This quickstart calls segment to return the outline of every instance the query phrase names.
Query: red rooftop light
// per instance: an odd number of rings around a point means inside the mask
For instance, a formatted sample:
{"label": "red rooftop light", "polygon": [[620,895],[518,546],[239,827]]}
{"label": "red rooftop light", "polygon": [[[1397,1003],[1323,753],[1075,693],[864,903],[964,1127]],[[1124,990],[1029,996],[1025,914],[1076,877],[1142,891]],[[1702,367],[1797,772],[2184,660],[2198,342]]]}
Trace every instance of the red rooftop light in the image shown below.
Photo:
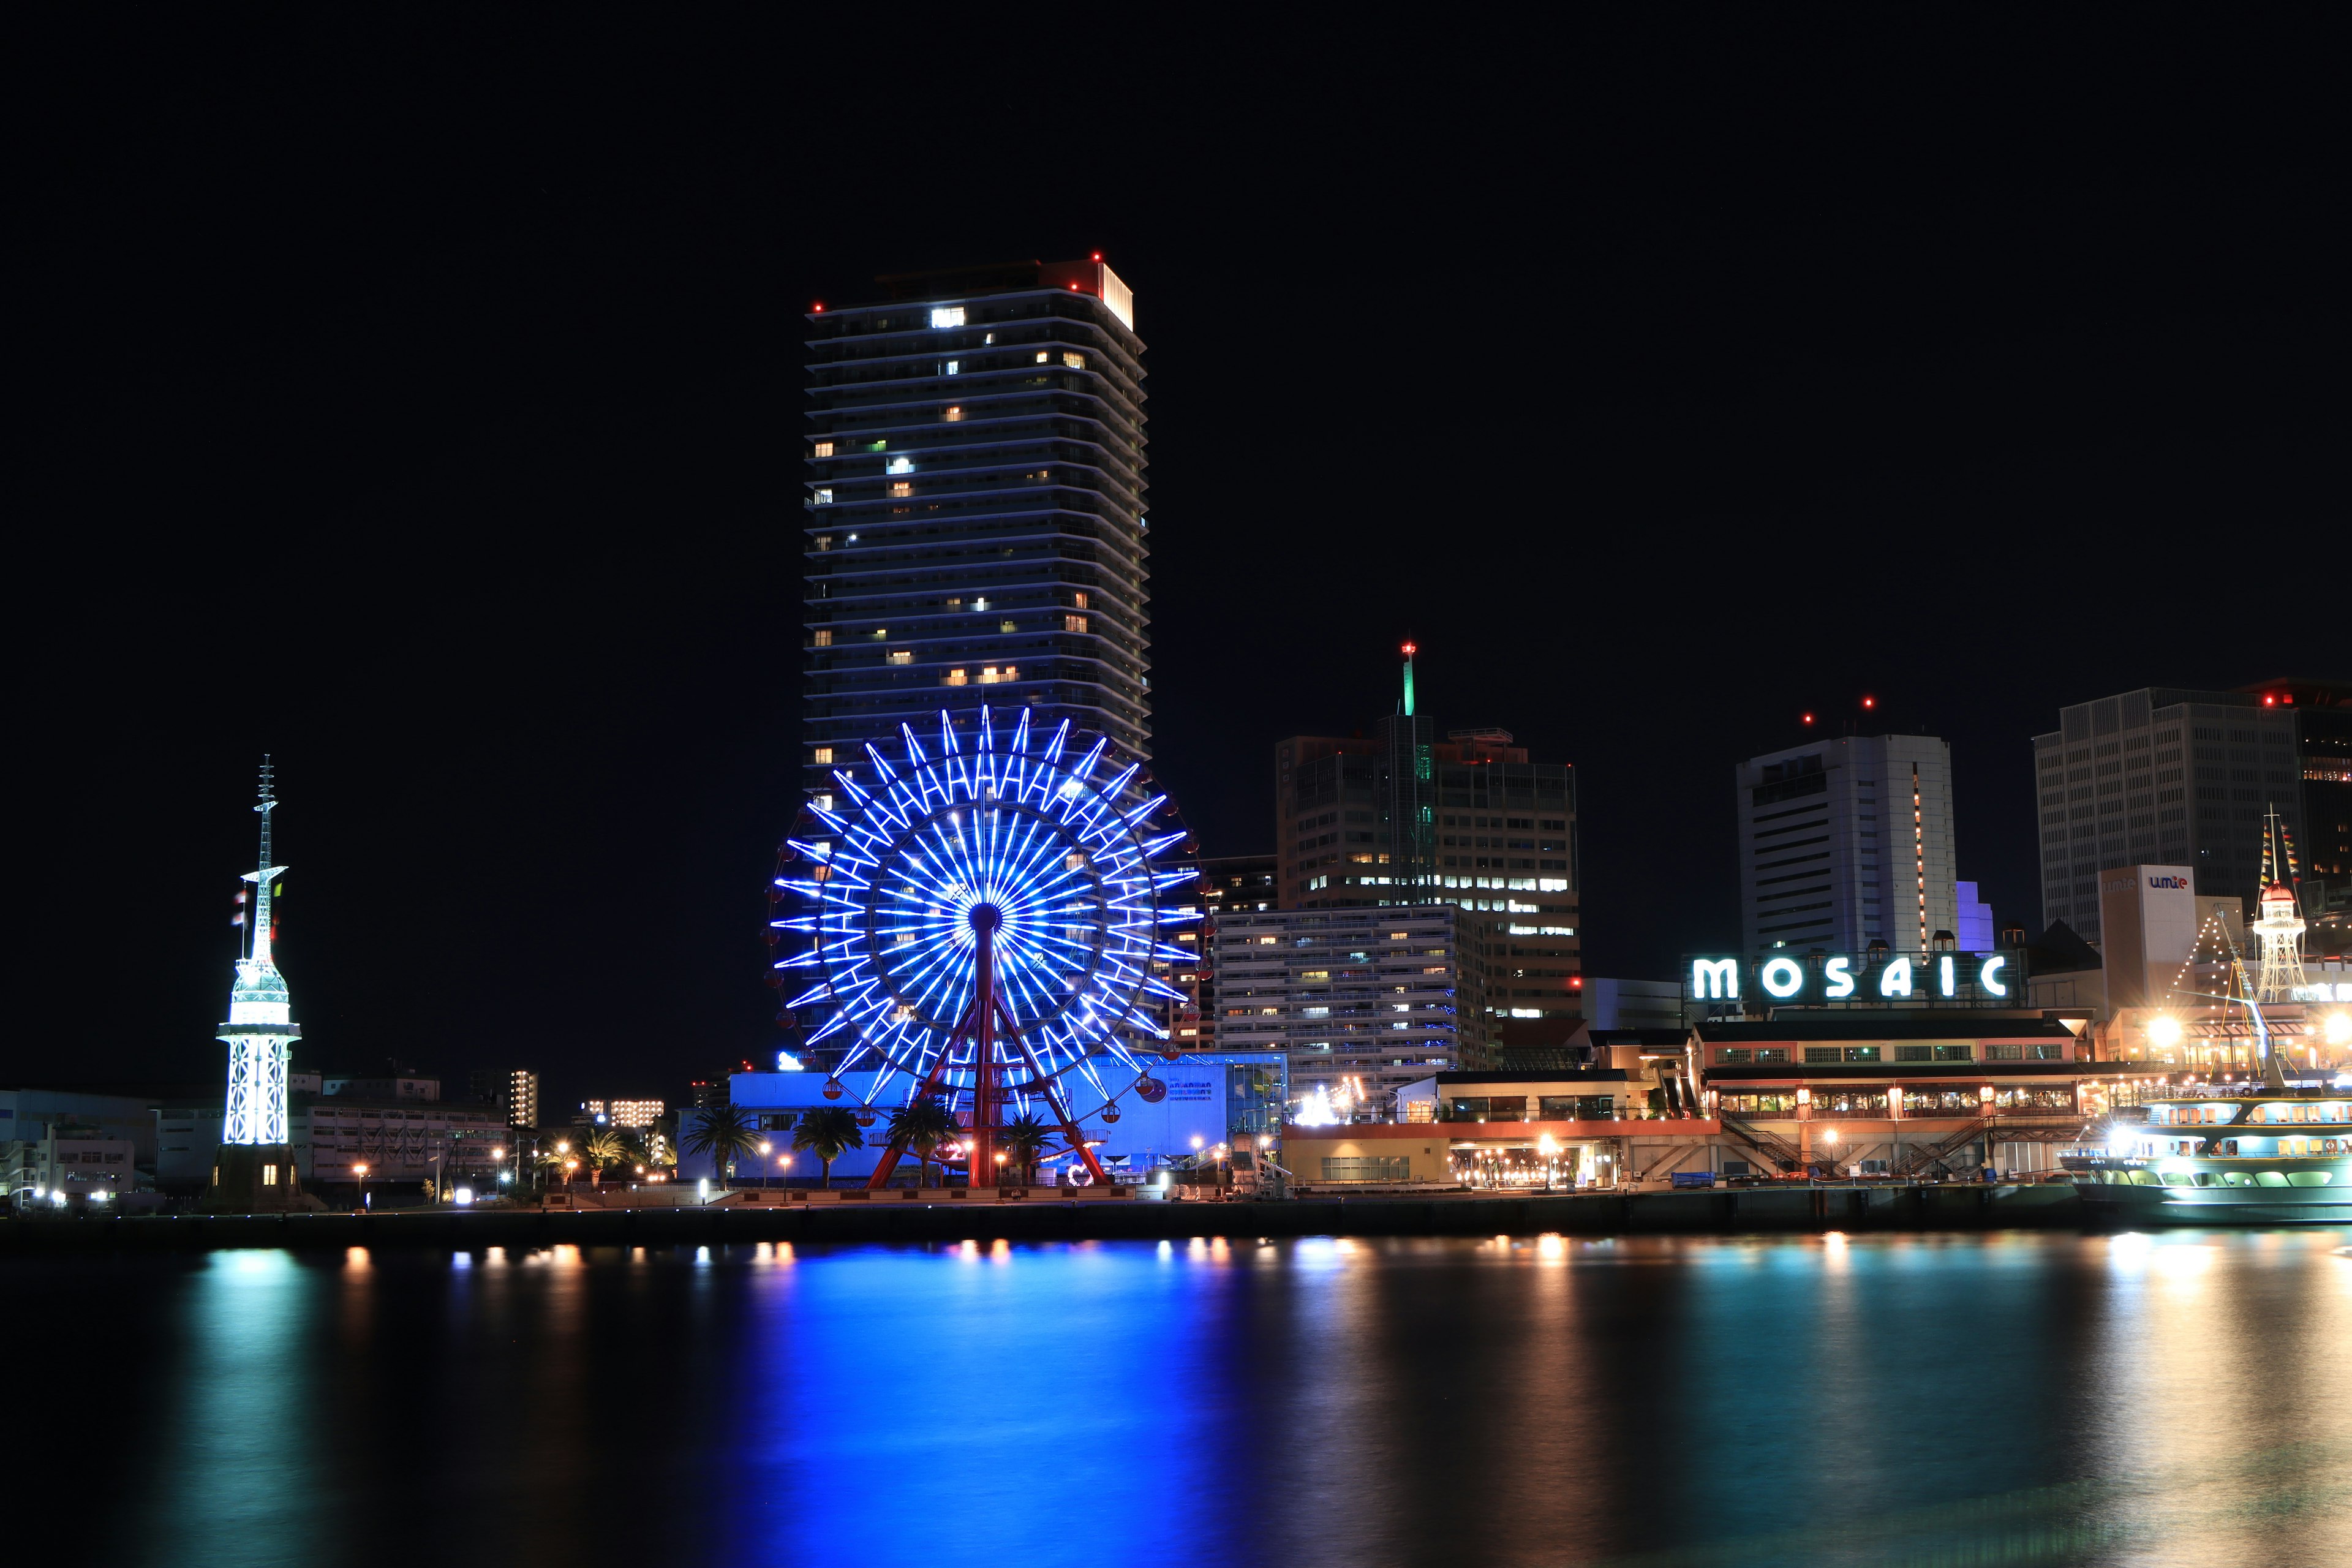
{"label": "red rooftop light", "polygon": [[2276,706],[2277,700],[2276,696],[2272,694],[2266,694],[2263,699],[2265,706]]}
{"label": "red rooftop light", "polygon": [[1808,725],[1814,723],[1814,715],[1809,711],[1801,715],[1801,722]]}
{"label": "red rooftop light", "polygon": [[1102,253],[1094,251],[1091,255],[1091,260],[1096,263],[1100,263],[1103,258]]}
{"label": "red rooftop light", "polygon": [[1416,654],[1417,650],[1416,645],[1411,642],[1406,642],[1402,647],[1402,653],[1407,657],[1411,657]]}
{"label": "red rooftop light", "polygon": [[821,301],[814,302],[813,309],[814,312],[821,313],[824,308]]}
{"label": "red rooftop light", "polygon": [[1862,700],[1862,705],[1866,709],[1874,707],[1874,698],[1866,695]]}

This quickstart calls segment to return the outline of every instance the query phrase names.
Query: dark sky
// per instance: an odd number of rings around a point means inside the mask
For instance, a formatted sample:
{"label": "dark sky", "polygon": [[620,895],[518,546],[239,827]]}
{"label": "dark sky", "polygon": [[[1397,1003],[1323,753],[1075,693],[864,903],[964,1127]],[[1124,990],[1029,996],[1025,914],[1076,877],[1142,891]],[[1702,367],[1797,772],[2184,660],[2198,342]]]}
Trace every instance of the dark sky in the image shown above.
{"label": "dark sky", "polygon": [[1423,706],[1444,724],[1500,723],[1581,773],[1588,969],[1641,975],[1737,936],[1730,765],[1864,692],[1955,744],[1960,861],[2004,920],[2037,924],[2027,740],[2063,703],[2155,681],[2221,686],[2346,662],[2345,130],[2326,39],[2184,30],[2177,17],[1982,34],[1668,16],[1635,35],[1473,30],[1441,16],[1275,35],[1208,20],[1125,35],[1087,14],[773,11],[779,31],[681,30],[674,11],[117,11],[107,31],[17,39],[13,365],[19,399],[9,601],[20,854],[19,1008],[0,1078],[213,1077],[255,762],[276,753],[288,886],[281,953],[307,1032],[297,1065],[539,1066],[558,1105],[590,1092],[678,1093],[687,1078],[772,1048],[760,937],[772,849],[793,806],[802,309],[883,271],[1101,249],[1134,287],[1150,365],[1158,765],[1213,854],[1270,848],[1269,742],[1365,725],[1393,702],[1394,642],[1422,642]]}

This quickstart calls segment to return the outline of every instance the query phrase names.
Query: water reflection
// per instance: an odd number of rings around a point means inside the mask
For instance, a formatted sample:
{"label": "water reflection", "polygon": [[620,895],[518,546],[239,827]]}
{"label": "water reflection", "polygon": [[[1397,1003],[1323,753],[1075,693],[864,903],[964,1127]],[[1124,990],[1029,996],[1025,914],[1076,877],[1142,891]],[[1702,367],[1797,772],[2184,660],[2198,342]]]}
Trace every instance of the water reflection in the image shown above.
{"label": "water reflection", "polygon": [[32,1499],[110,1489],[80,1542],[98,1560],[181,1564],[402,1561],[507,1563],[608,1557],[650,1562],[931,1563],[946,1556],[1038,1566],[1077,1563],[1835,1564],[1962,1563],[2301,1564],[2339,1561],[2352,1547],[2352,1374],[2337,1353],[2352,1327],[2352,1265],[2333,1234],[2181,1235],[1275,1241],[1251,1237],[1138,1246],[487,1250],[478,1256],[221,1254],[196,1259],[0,1263],[0,1285],[111,1352],[21,1357],[20,1409],[114,1412],[135,1440],[127,1464],[94,1467],[72,1448],[38,1444],[15,1477]]}

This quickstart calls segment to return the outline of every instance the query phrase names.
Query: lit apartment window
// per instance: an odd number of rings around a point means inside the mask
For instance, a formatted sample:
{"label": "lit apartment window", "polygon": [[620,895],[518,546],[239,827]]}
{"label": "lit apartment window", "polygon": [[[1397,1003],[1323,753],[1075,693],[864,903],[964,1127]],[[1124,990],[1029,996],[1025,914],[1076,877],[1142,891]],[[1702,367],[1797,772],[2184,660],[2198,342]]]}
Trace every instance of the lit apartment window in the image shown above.
{"label": "lit apartment window", "polygon": [[890,483],[889,495],[893,498],[906,498],[911,496],[911,482],[905,480],[895,480]]}
{"label": "lit apartment window", "polygon": [[983,667],[978,679],[981,684],[994,684],[1000,680],[1000,674],[997,667]]}
{"label": "lit apartment window", "polygon": [[1000,622],[1000,633],[1013,633],[1016,629],[1016,622],[1007,619]]}
{"label": "lit apartment window", "polygon": [[830,628],[821,628],[814,631],[813,641],[814,646],[820,647],[830,647],[833,643],[833,634]]}
{"label": "lit apartment window", "polygon": [[812,804],[817,810],[830,813],[834,808],[834,796],[829,793],[821,793],[811,796]]}
{"label": "lit apartment window", "polygon": [[911,458],[907,456],[899,456],[887,459],[885,472],[894,475],[911,473],[914,466]]}
{"label": "lit apartment window", "polygon": [[872,637],[877,640],[887,638],[887,626],[877,626],[872,633]]}
{"label": "lit apartment window", "polygon": [[974,598],[972,606],[975,611],[984,613],[989,609],[989,605],[985,595]]}
{"label": "lit apartment window", "polygon": [[887,662],[892,665],[907,665],[911,663],[911,650],[893,650],[887,654]]}
{"label": "lit apartment window", "polygon": [[961,422],[964,416],[964,411],[961,405],[948,405],[943,411],[943,418],[945,422]]}
{"label": "lit apartment window", "polygon": [[962,606],[963,600],[959,596],[951,596],[945,600],[945,607],[950,611],[960,610]]}
{"label": "lit apartment window", "polygon": [[834,457],[835,446],[831,440],[815,442],[813,448],[813,456],[819,458]]}
{"label": "lit apartment window", "polygon": [[1084,634],[1087,631],[1088,618],[1082,615],[1066,615],[1064,620],[1066,632],[1079,634]]}
{"label": "lit apartment window", "polygon": [[1038,351],[1034,357],[1034,363],[1042,364],[1050,363],[1050,353],[1046,351]]}
{"label": "lit apartment window", "polygon": [[949,669],[944,677],[943,684],[960,687],[968,684],[967,671],[961,668]]}
{"label": "lit apartment window", "polygon": [[1089,595],[1084,591],[1078,591],[1073,594],[1073,604],[1076,608],[1083,610],[1089,608]]}
{"label": "lit apartment window", "polygon": [[830,745],[814,747],[813,751],[813,762],[816,763],[831,763],[834,760],[834,750]]}
{"label": "lit apartment window", "polygon": [[1063,363],[1067,368],[1083,369],[1087,366],[1084,357],[1080,353],[1066,352],[1062,356]]}
{"label": "lit apartment window", "polygon": [[966,313],[964,306],[933,307],[929,312],[929,324],[934,329],[946,329],[961,327],[966,324]]}
{"label": "lit apartment window", "polygon": [[821,488],[814,490],[813,498],[814,504],[822,506],[834,503],[834,491],[828,488]]}
{"label": "lit apartment window", "polygon": [[954,375],[960,374],[960,362],[953,360],[944,362],[943,371],[946,375]]}

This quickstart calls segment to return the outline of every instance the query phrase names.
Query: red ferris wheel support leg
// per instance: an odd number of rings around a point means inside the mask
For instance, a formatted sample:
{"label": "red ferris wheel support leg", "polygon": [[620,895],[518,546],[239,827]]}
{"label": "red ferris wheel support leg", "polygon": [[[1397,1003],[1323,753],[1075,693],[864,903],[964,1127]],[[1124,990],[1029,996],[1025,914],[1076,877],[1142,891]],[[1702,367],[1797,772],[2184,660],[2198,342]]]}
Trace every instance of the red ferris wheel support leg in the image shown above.
{"label": "red ferris wheel support leg", "polygon": [[[973,1016],[969,1012],[943,1046],[934,1066],[914,1097],[919,1100],[932,1094],[950,1068],[955,1045],[972,1031]],[[894,1140],[887,1148],[867,1183],[868,1190],[886,1188],[898,1163],[904,1157],[906,1147]]]}
{"label": "red ferris wheel support leg", "polygon": [[968,1142],[968,1183],[971,1187],[996,1185],[993,1162],[1004,1089],[994,1058],[993,1023],[1002,1006],[997,991],[992,937],[999,919],[993,906],[982,903],[971,911],[976,941],[976,964],[973,1097],[971,1133]]}
{"label": "red ferris wheel support leg", "polygon": [[1009,1012],[1003,1010],[1000,1001],[1001,1020],[1007,1035],[1019,1046],[1035,1079],[1042,1085],[1040,1092],[1055,1119],[1070,1148],[1076,1152],[1095,1182],[1104,1185],[1110,1185],[1109,1178],[1052,1086],[1041,1063],[1022,1037]]}

